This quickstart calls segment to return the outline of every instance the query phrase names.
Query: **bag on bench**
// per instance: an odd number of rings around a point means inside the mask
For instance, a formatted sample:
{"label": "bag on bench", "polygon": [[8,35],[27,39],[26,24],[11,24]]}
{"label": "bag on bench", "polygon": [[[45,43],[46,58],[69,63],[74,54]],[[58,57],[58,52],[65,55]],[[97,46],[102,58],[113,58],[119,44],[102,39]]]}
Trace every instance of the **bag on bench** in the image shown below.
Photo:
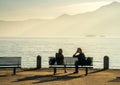
{"label": "bag on bench", "polygon": [[56,60],[55,58],[50,58],[49,63],[49,65],[54,65]]}
{"label": "bag on bench", "polygon": [[88,57],[87,57],[86,61],[86,65],[92,65],[92,58]]}

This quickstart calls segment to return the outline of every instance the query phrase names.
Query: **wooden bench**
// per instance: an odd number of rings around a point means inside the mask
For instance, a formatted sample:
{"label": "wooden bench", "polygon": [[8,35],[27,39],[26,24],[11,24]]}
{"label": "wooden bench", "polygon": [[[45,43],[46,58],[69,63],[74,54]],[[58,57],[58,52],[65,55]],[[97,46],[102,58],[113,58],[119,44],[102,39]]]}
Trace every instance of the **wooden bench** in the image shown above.
{"label": "wooden bench", "polygon": [[16,72],[16,68],[21,68],[21,57],[0,57],[0,68],[13,68],[13,73],[15,76]]}
{"label": "wooden bench", "polygon": [[[65,65],[58,65],[55,63],[54,65],[50,65],[49,63],[49,68],[53,68],[54,70],[54,76],[57,72],[57,68],[64,68],[64,72],[66,72],[66,68],[75,68],[75,63],[78,59],[79,58],[68,57],[64,57],[64,59]],[[77,67],[81,68],[85,68],[85,75],[88,75],[88,68],[93,68],[93,57],[89,57],[90,60],[91,58],[92,63],[89,65],[82,65],[84,66],[80,65]],[[49,57],[49,61],[51,58],[56,58],[54,57]],[[87,56],[87,58],[88,58],[88,57]]]}

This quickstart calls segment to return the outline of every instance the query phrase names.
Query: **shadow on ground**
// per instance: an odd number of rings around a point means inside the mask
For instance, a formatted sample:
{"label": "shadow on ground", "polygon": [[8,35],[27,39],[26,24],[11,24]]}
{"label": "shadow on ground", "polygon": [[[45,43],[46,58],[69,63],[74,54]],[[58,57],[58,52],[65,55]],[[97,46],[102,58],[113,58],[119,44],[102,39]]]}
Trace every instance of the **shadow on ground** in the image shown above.
{"label": "shadow on ground", "polygon": [[1,77],[7,77],[9,75],[3,74],[1,75],[0,76]]}
{"label": "shadow on ground", "polygon": [[120,82],[120,77],[116,77],[115,79],[108,81],[111,82]]}
{"label": "shadow on ground", "polygon": [[107,70],[101,69],[100,70],[92,71],[94,72],[89,72],[89,74],[92,74],[105,71]]}
{"label": "shadow on ground", "polygon": [[77,78],[81,78],[86,76],[84,75],[79,75],[81,76],[71,73],[70,74],[60,75],[38,75],[26,77],[19,79],[18,79],[15,81],[12,82],[18,82],[27,81],[34,80],[38,80],[38,82],[34,82],[31,84],[43,83],[55,81],[65,81]]}
{"label": "shadow on ground", "polygon": [[[69,74],[67,73],[68,74],[64,74],[50,75],[38,75],[26,77],[19,79],[18,79],[15,81],[12,82],[20,82],[25,81],[36,80],[39,82],[34,82],[31,84],[43,83],[55,81],[66,81],[78,78],[82,78],[86,76],[84,74],[82,75],[70,73]],[[97,70],[95,71],[91,72],[87,75],[91,74],[96,73],[103,71],[106,71],[104,70]]]}

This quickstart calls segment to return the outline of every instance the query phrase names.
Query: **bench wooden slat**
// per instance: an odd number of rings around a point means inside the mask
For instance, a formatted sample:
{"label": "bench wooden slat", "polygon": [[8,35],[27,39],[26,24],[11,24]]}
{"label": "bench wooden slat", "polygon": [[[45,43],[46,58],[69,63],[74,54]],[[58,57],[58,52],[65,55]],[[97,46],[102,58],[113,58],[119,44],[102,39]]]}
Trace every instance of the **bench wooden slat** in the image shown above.
{"label": "bench wooden slat", "polygon": [[[49,65],[49,67],[58,67],[56,66],[60,67],[64,67],[64,65]],[[82,65],[84,66],[79,65],[79,67],[92,67],[94,66],[86,65]],[[75,66],[74,67],[76,66],[72,64],[72,65],[69,64],[69,65],[67,63],[66,68],[67,66],[73,66],[71,67]]]}
{"label": "bench wooden slat", "polygon": [[15,68],[13,67],[17,68],[21,68],[21,66],[0,66],[0,68]]}
{"label": "bench wooden slat", "polygon": [[0,64],[21,64],[21,57],[0,57]]}

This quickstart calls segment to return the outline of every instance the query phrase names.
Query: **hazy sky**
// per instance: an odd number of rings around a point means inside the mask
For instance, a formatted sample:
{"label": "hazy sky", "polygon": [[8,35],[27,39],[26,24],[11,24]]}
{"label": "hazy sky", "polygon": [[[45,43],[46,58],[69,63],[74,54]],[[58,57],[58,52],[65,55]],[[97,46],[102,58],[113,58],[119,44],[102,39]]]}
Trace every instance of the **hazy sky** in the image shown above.
{"label": "hazy sky", "polygon": [[120,0],[0,0],[0,20],[19,20],[35,18],[54,18],[63,14],[68,14],[72,15],[86,12],[95,10],[100,7],[104,5],[108,4],[114,1],[120,1]]}

